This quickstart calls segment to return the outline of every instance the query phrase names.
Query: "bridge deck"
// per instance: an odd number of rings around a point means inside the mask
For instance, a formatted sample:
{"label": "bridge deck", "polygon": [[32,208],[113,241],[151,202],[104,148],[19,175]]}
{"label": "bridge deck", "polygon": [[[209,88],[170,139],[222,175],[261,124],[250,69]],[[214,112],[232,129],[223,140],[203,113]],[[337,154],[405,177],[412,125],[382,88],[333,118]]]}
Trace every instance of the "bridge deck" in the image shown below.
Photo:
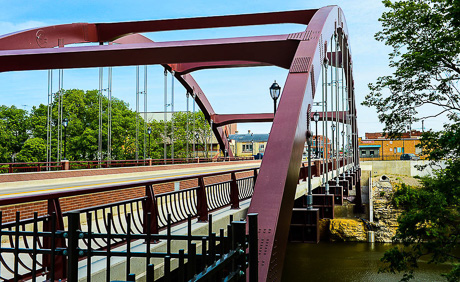
{"label": "bridge deck", "polygon": [[[153,167],[112,168],[106,169],[88,170],[53,172],[23,173],[11,175],[10,178],[14,177],[20,180],[30,178],[33,180],[3,182],[0,175],[0,198],[8,196],[19,195],[25,195],[45,193],[53,191],[60,191],[82,189],[100,186],[138,181],[168,178],[177,176],[194,175],[238,169],[252,168],[256,168],[260,167],[260,161],[246,161],[242,162],[223,162],[219,163],[189,164],[170,165]],[[98,172],[96,176],[94,171]]]}

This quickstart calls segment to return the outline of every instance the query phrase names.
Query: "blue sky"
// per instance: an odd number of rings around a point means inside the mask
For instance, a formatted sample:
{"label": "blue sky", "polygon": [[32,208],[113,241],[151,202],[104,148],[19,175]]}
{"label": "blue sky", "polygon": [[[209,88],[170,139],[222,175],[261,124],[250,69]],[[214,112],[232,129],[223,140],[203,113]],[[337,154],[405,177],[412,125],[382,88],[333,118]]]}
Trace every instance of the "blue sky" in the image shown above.
{"label": "blue sky", "polygon": [[[372,0],[363,2],[355,0],[337,1],[299,1],[295,0],[275,1],[207,1],[177,1],[57,1],[39,0],[31,1],[16,1],[0,0],[0,35],[28,28],[76,22],[108,22],[146,20],[204,16],[318,8],[325,5],[339,5],[344,11],[349,30],[354,64],[355,89],[357,97],[359,135],[363,136],[365,132],[374,132],[383,130],[375,110],[358,105],[368,92],[367,84],[374,82],[378,76],[390,74],[387,55],[391,50],[382,43],[375,41],[373,36],[380,28],[379,18],[384,9],[380,1]],[[193,73],[194,77],[204,91],[217,113],[260,113],[273,111],[273,103],[269,95],[268,88],[275,79],[283,86],[288,71],[274,67],[257,67],[257,68],[205,70]],[[47,71],[20,72],[0,73],[0,104],[17,106],[29,110],[31,106],[47,102]],[[271,25],[251,27],[153,33],[148,35],[152,40],[161,41],[280,34],[302,31],[305,27],[298,25]],[[133,109],[135,105],[135,67],[118,67],[113,69],[113,95],[128,102]],[[148,66],[148,111],[163,111],[163,69],[158,66]],[[98,88],[98,69],[64,70],[64,88],[94,89]],[[252,131],[258,133],[268,133],[272,124],[239,124],[240,132]],[[176,82],[175,110],[185,110],[185,90]],[[425,128],[440,129],[440,119],[425,122]],[[421,128],[421,124],[414,124],[412,128]]]}

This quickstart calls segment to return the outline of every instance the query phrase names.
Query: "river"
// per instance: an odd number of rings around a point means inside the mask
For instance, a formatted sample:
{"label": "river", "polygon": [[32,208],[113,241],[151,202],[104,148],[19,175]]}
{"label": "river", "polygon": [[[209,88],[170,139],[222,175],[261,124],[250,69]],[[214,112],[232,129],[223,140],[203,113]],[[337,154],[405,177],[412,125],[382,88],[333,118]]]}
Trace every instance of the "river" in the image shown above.
{"label": "river", "polygon": [[[356,243],[350,242],[338,243],[323,242],[316,244],[288,243],[284,265],[282,282],[301,281],[319,281],[323,282],[334,281],[362,281],[385,282],[398,281],[402,278],[402,274],[378,273],[378,270],[381,264],[379,260],[387,249],[391,248],[392,244],[374,243]],[[420,266],[420,270],[415,272],[415,277],[412,281],[447,281],[439,274],[450,270],[450,265],[434,265],[421,262]]]}

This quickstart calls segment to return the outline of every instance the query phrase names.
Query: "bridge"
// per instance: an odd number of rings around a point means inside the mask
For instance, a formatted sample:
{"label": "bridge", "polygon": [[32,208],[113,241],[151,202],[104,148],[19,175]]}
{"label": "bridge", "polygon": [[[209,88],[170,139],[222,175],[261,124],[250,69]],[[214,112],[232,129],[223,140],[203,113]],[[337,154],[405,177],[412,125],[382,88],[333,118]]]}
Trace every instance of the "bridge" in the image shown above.
{"label": "bridge", "polygon": [[[66,189],[62,191],[35,193],[29,190],[27,195],[0,197],[0,206],[46,201],[45,215],[39,217],[37,213],[22,218],[18,212],[10,222],[2,224],[2,236],[9,237],[10,247],[1,250],[15,254],[13,266],[3,259],[2,264],[13,273],[7,280],[32,279],[43,273],[51,280],[59,279],[78,280],[78,259],[85,257],[90,263],[93,256],[105,256],[108,262],[106,270],[110,278],[111,256],[130,258],[146,258],[146,277],[152,278],[154,266],[149,263],[152,257],[164,258],[164,280],[172,279],[169,273],[172,260],[178,259],[177,276],[181,279],[207,279],[226,276],[236,280],[249,279],[253,281],[280,281],[286,245],[288,241],[293,211],[305,213],[307,220],[304,225],[315,226],[319,217],[329,217],[334,204],[339,204],[352,188],[356,191],[355,203],[361,207],[360,175],[358,151],[356,113],[351,50],[345,18],[341,9],[336,6],[327,6],[320,9],[254,14],[118,23],[81,23],[37,28],[0,36],[0,72],[160,64],[183,86],[201,109],[226,157],[234,157],[223,126],[229,123],[256,122],[273,122],[263,160],[258,168],[227,170],[228,180],[216,183],[205,183],[205,178],[225,174],[221,172],[187,176],[178,176],[157,180],[131,180],[124,184],[91,186],[85,189]],[[191,74],[202,69],[264,66],[275,66],[289,70],[276,114],[242,114],[218,115]],[[190,29],[292,23],[307,26],[296,33],[268,36],[181,41],[156,43],[139,33]],[[247,202],[250,225],[235,221],[227,231],[223,229],[216,238],[211,225],[208,236],[195,237],[189,232],[187,238],[171,235],[171,226],[196,218],[200,221],[207,221],[211,212],[225,208],[237,210],[242,200]],[[62,214],[60,199],[118,190],[122,191],[134,187],[144,187],[143,196],[126,202],[75,209]],[[324,139],[321,159],[312,159],[312,119],[320,122]],[[173,192],[156,194],[152,185],[170,182],[188,181],[192,179],[196,182],[185,189]],[[112,247],[125,244],[129,250],[134,239],[145,241],[148,246],[143,252],[112,252]],[[166,255],[150,251],[150,245],[165,239],[168,245]],[[178,253],[171,252],[170,243],[174,240],[187,240],[187,246]],[[117,231],[113,210],[116,205],[118,210],[117,214],[130,214]],[[89,214],[97,217],[98,211],[102,211],[105,228],[101,229]],[[32,247],[24,240],[25,248],[20,247],[19,237],[34,237]],[[81,231],[83,217],[89,229],[95,224],[98,232]],[[202,240],[201,256],[196,253],[196,245],[190,242]],[[246,251],[246,243],[249,247],[249,260],[247,265],[243,256],[237,255]],[[100,45],[73,47],[69,45],[94,42]],[[306,142],[308,155],[306,164],[301,162]],[[29,266],[18,255],[30,253]],[[296,201],[296,195],[302,182],[305,190]],[[126,280],[133,279],[129,265],[126,270]],[[27,224],[32,224],[33,232],[20,229]],[[240,235],[246,229],[250,237]],[[306,237],[315,240],[313,232]],[[189,268],[185,272],[185,258]],[[166,229],[166,235],[157,234]],[[242,173],[248,173],[243,177],[236,177]],[[38,225],[44,227],[39,233]],[[316,104],[319,110],[313,111]]]}

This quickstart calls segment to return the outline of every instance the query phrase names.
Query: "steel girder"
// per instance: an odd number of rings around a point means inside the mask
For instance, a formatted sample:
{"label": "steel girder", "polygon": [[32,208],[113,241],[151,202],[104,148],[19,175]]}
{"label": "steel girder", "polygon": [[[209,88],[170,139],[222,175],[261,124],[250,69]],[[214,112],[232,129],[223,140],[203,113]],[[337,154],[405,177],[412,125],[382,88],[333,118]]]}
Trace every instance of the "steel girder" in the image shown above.
{"label": "steel girder", "polygon": [[[339,64],[344,68],[347,77],[349,110],[346,119],[350,119],[352,127],[352,139],[354,164],[358,163],[356,112],[353,87],[351,54],[348,43],[348,33],[342,10],[336,6],[329,6],[316,10],[311,10],[185,19],[121,23],[95,24],[82,23],[47,27],[0,36],[0,68],[0,72],[9,71],[65,68],[161,64],[171,71],[175,71],[175,76],[189,92],[197,94],[196,101],[208,120],[215,119],[218,126],[233,120],[270,121],[269,113],[256,116],[217,116],[202,90],[190,74],[194,70],[212,68],[275,65],[289,70],[258,177],[249,211],[259,213],[259,277],[261,281],[279,281],[281,277],[289,226],[299,171],[313,100],[321,74],[322,65]],[[186,29],[254,25],[276,23],[295,23],[307,25],[307,31],[285,35],[154,43],[141,36],[128,36],[133,33]],[[326,51],[332,34],[337,34],[342,45],[339,61],[335,62],[332,55]],[[114,41],[120,44],[78,47],[52,48],[75,43]],[[213,130],[222,146],[231,151],[222,128],[213,124]],[[327,114],[327,119],[335,116]]]}

